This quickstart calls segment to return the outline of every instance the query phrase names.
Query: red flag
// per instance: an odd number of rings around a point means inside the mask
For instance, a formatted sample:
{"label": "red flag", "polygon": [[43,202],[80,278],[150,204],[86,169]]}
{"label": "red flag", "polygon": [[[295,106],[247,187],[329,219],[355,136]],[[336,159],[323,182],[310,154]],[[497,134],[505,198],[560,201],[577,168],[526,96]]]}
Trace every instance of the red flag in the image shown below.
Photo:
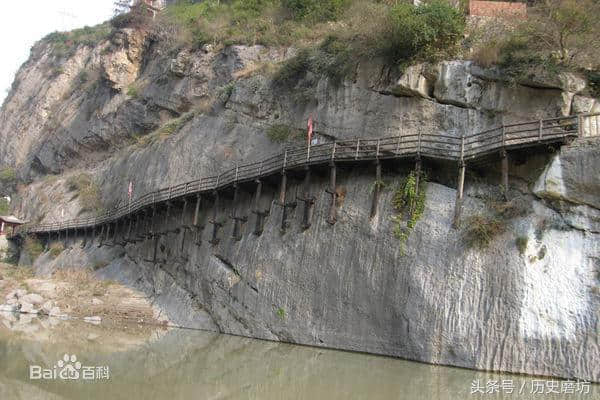
{"label": "red flag", "polygon": [[133,184],[131,180],[129,183],[128,191],[128,195],[130,201],[131,200],[133,192]]}
{"label": "red flag", "polygon": [[309,118],[308,123],[308,132],[307,136],[308,142],[308,146],[310,146],[313,134],[313,121],[312,114]]}

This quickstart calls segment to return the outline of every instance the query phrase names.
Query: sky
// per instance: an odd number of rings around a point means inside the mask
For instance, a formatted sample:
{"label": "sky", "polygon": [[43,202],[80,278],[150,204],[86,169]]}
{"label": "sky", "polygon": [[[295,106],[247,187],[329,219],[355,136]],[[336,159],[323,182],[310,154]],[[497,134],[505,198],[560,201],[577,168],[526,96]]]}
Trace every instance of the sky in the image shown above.
{"label": "sky", "polygon": [[107,20],[112,17],[113,7],[113,0],[33,0],[27,1],[20,0],[16,1],[3,1],[0,16],[0,103],[1,105],[10,88],[16,72],[29,56],[30,50],[34,43],[49,33],[56,31],[64,31],[82,27],[86,25],[92,26]]}

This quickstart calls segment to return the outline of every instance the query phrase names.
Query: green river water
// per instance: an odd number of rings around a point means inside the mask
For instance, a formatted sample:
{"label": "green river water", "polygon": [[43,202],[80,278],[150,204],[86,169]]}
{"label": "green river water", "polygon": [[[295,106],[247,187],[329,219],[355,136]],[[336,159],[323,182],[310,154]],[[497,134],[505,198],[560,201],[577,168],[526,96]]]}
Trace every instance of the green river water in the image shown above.
{"label": "green river water", "polygon": [[[0,324],[0,399],[170,399],[421,399],[426,400],[449,399],[560,399],[599,399],[600,393],[598,385],[587,385],[544,378],[480,372],[470,370],[425,364],[386,357],[271,342],[184,329],[144,328],[143,335],[127,335],[122,332],[79,322],[61,321],[54,324],[38,323],[36,330],[20,328],[15,321],[10,329]],[[68,373],[48,379],[38,379],[44,370],[49,373],[66,369]],[[551,391],[567,392],[559,394],[546,393]]]}

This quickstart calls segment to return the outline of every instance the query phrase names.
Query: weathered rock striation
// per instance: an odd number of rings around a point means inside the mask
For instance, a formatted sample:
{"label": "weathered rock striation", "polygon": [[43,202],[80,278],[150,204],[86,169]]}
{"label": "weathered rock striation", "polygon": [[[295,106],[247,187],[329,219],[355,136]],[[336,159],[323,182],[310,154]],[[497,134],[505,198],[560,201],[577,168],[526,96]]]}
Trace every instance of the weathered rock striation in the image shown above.
{"label": "weathered rock striation", "polygon": [[[511,153],[510,206],[517,211],[500,215],[504,227],[484,249],[471,246],[465,228],[452,229],[456,165],[424,164],[429,177],[424,213],[404,244],[394,236],[393,190],[413,167],[404,163],[385,163],[383,179],[389,187],[382,193],[378,215],[369,219],[375,169],[339,168],[338,184],[341,194],[337,224],[326,223],[330,198],[326,173],[317,170],[309,191],[317,198],[311,228],[301,229],[302,205],[290,210],[290,229],[281,232],[282,208],[277,204],[277,184],[266,184],[259,204],[269,213],[262,236],[252,235],[252,193],[243,191],[236,204],[225,195],[217,216],[224,224],[218,245],[210,245],[211,228],[207,223],[198,246],[188,239],[181,255],[177,233],[161,236],[156,264],[146,261],[153,247],[150,240],[124,246],[97,247],[98,241],[81,248],[82,237],[75,240],[55,259],[46,251],[34,263],[40,274],[75,265],[103,265],[98,274],[143,289],[179,325],[273,340],[371,352],[458,366],[600,380],[600,348],[598,334],[600,319],[600,140],[591,136],[551,153]],[[62,73],[50,78],[52,47],[42,42],[34,47],[31,58],[22,68],[0,114],[0,165],[14,167],[29,184],[20,189],[19,211],[31,221],[47,222],[87,215],[81,200],[66,184],[68,178],[86,170],[98,185],[105,208],[126,202],[128,182],[134,182],[135,195],[206,175],[277,151],[282,147],[265,134],[275,124],[303,129],[309,115],[314,115],[320,141],[353,137],[382,137],[419,131],[457,136],[511,122],[599,110],[599,102],[586,95],[584,80],[564,74],[554,82],[506,83],[499,71],[483,69],[467,61],[450,61],[431,66],[412,66],[401,76],[374,62],[358,64],[355,74],[336,86],[323,76],[307,91],[303,81],[290,90],[274,86],[263,65],[288,59],[296,51],[255,46],[234,46],[169,53],[161,43],[127,29],[95,47],[81,47],[62,63]],[[501,193],[496,163],[469,167],[463,216],[496,215]],[[239,241],[233,239],[230,216],[235,207],[237,214],[250,216]],[[97,81],[75,84],[82,69],[98,75]],[[293,198],[302,185],[301,177],[291,177],[288,194]],[[174,217],[162,224],[161,229],[176,229],[180,220]],[[207,199],[201,218],[208,222],[212,199]],[[164,125],[177,121],[177,129],[164,130]]]}

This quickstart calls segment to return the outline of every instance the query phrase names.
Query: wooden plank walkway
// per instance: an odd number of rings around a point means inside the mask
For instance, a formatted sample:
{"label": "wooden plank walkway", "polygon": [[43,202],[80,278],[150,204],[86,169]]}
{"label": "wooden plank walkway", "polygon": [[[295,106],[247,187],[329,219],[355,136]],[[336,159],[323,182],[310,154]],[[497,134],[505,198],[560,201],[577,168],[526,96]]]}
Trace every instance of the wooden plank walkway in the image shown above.
{"label": "wooden plank walkway", "polygon": [[507,151],[546,144],[561,143],[573,138],[600,135],[600,113],[595,113],[531,121],[506,125],[481,132],[460,137],[438,134],[415,134],[375,139],[358,138],[338,141],[306,147],[290,148],[281,153],[253,163],[241,165],[216,175],[207,177],[154,191],[137,198],[129,204],[110,211],[97,217],[76,219],[47,224],[24,226],[17,234],[36,234],[97,227],[116,222],[122,218],[158,204],[199,194],[215,192],[243,182],[247,182],[288,171],[319,165],[328,165],[349,162],[371,162],[375,160],[396,159],[433,159],[455,161],[463,168],[466,163],[494,153],[506,153]]}

